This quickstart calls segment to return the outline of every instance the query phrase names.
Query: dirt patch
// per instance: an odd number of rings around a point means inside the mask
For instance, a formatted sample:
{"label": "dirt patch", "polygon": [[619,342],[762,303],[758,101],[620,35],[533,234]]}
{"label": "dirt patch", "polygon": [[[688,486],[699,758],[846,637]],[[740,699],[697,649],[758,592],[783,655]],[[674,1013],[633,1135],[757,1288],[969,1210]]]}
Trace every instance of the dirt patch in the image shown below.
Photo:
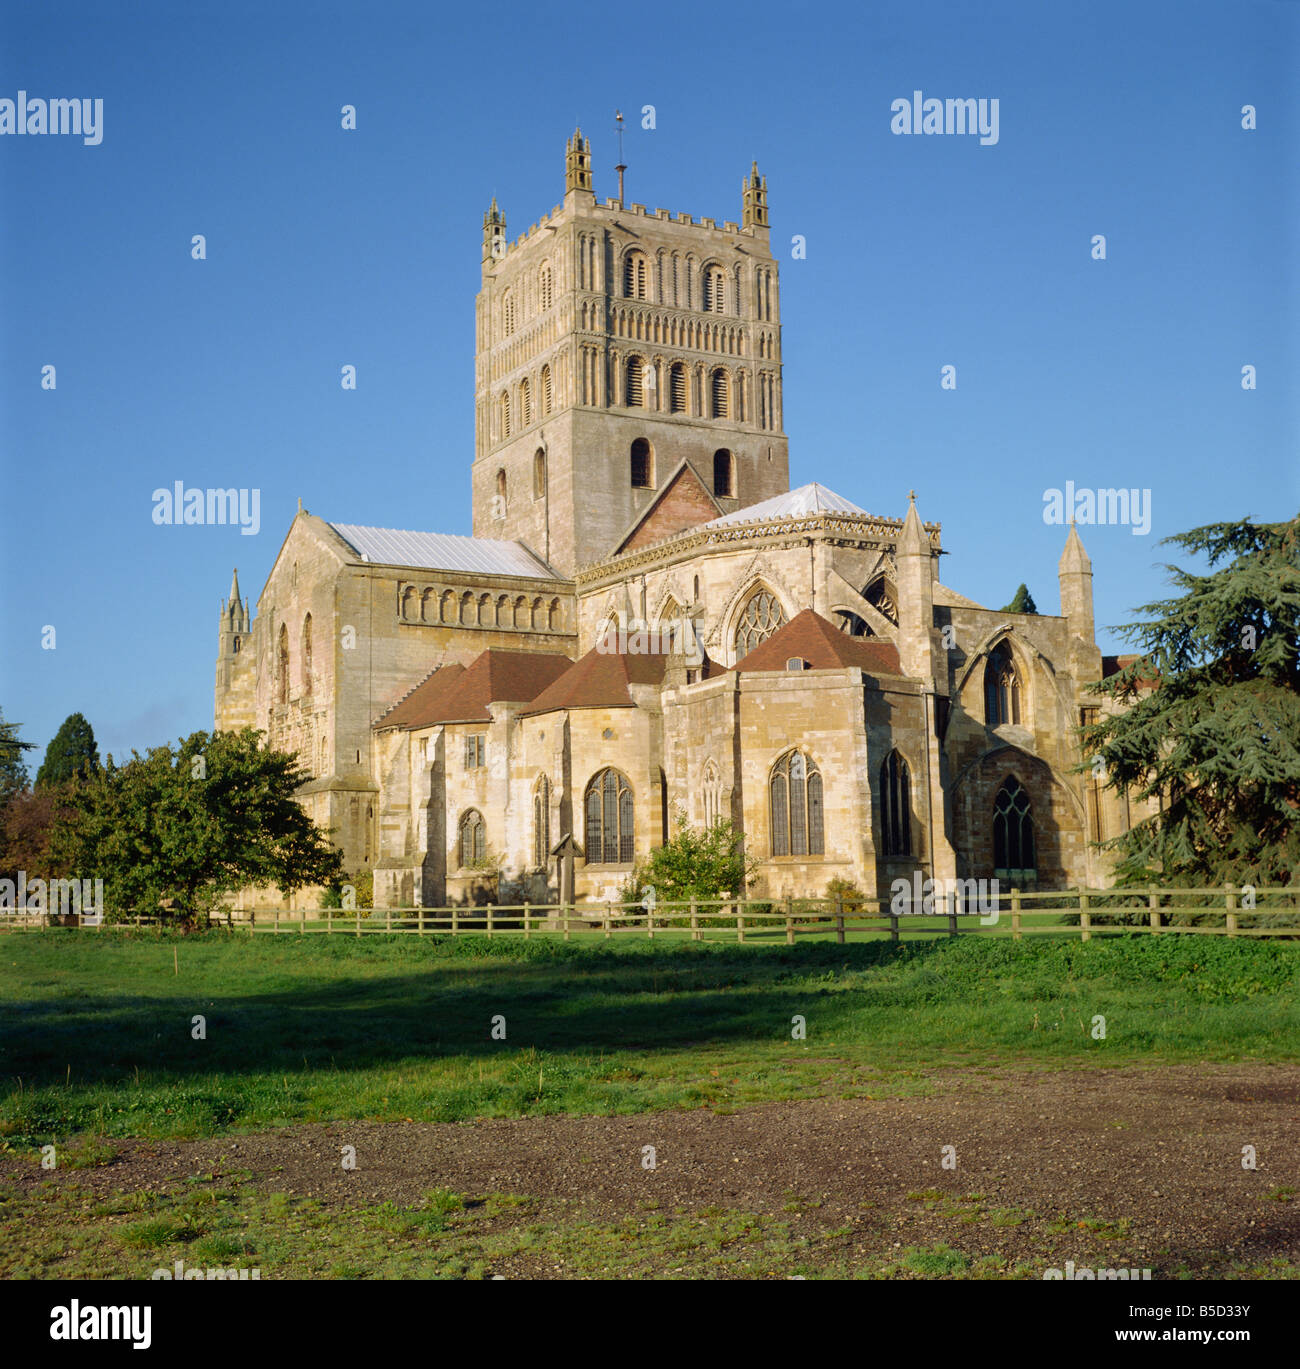
{"label": "dirt patch", "polygon": [[[414,1205],[433,1187],[470,1195],[513,1192],[540,1200],[541,1209],[602,1221],[653,1210],[677,1213],[719,1210],[783,1215],[799,1231],[842,1239],[845,1262],[935,1245],[1018,1264],[1032,1277],[1051,1264],[1151,1268],[1157,1278],[1175,1273],[1291,1272],[1269,1262],[1300,1262],[1300,1066],[1201,1066],[1072,1071],[937,1071],[926,1076],[933,1091],[925,1097],[832,1099],[764,1105],[722,1116],[706,1110],[611,1117],[547,1116],[457,1124],[333,1124],[191,1142],[124,1142],[113,1164],[50,1175],[28,1163],[8,1165],[7,1178],[23,1186],[70,1182],[101,1194],[168,1188],[195,1174],[250,1171],[260,1189],[313,1198],[340,1211],[384,1201]],[[344,1146],[355,1147],[356,1169],[341,1166]],[[519,1275],[555,1273],[522,1265],[506,1272]],[[1244,1147],[1254,1147],[1255,1169],[1243,1167]]]}

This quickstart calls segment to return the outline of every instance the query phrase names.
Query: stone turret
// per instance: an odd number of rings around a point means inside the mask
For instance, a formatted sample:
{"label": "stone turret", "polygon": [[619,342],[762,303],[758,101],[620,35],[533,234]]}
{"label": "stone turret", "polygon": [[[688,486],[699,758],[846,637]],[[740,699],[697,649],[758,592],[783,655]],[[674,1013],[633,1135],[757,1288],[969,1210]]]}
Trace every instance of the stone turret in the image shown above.
{"label": "stone turret", "polygon": [[899,621],[898,644],[904,674],[933,689],[936,674],[933,639],[933,560],[929,538],[923,527],[915,506],[915,494],[911,493],[906,517],[895,548]]}
{"label": "stone turret", "polygon": [[743,183],[743,206],[742,227],[746,229],[758,228],[768,229],[769,225],[767,198],[767,185],[765,177],[760,177],[755,160],[750,175]]}
{"label": "stone turret", "polygon": [[255,725],[255,690],[256,662],[250,612],[247,601],[240,598],[237,568],[233,571],[230,591],[220,610],[219,627],[219,650],[216,668],[214,727],[220,731]]}
{"label": "stone turret", "polygon": [[1101,673],[1100,652],[1096,646],[1091,563],[1072,519],[1058,567],[1061,614],[1069,623],[1071,643],[1071,665],[1077,681],[1099,680]]}

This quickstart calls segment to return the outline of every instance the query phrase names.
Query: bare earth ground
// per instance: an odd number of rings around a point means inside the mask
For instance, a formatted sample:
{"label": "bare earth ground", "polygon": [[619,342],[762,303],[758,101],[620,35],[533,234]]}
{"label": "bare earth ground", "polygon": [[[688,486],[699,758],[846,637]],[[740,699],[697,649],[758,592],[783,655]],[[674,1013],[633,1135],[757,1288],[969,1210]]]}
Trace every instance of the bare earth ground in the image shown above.
{"label": "bare earth ground", "polygon": [[[508,1192],[538,1199],[526,1221],[547,1213],[600,1221],[660,1211],[774,1213],[820,1244],[828,1234],[845,1270],[863,1269],[904,1249],[944,1244],[976,1261],[992,1254],[1027,1278],[1072,1259],[1078,1265],[1151,1268],[1154,1275],[1300,1276],[1300,1066],[1244,1065],[1036,1071],[1012,1069],[942,1070],[927,1074],[927,1097],[830,1099],[763,1105],[723,1116],[706,1110],[611,1117],[548,1116],[457,1124],[336,1124],[189,1142],[125,1142],[114,1164],[56,1176],[100,1194],[168,1188],[192,1174],[238,1168],[264,1191],[311,1197],[338,1212],[387,1200],[409,1205],[437,1186],[467,1195]],[[564,1267],[522,1254],[492,1266],[506,1277],[564,1277]],[[5,1179],[32,1188],[52,1178],[29,1163],[6,1166]],[[342,1169],[340,1147],[356,1147],[356,1170]],[[1243,1168],[1244,1146],[1255,1147],[1257,1169]],[[941,1165],[945,1146],[955,1147],[956,1170]],[[642,1167],[645,1146],[655,1147],[655,1168]]]}

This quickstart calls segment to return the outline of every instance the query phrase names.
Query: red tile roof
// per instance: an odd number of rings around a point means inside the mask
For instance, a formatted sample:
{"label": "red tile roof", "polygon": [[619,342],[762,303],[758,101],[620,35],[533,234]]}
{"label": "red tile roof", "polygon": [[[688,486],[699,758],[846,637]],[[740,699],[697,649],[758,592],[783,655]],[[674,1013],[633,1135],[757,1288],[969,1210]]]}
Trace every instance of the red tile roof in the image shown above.
{"label": "red tile roof", "polygon": [[521,703],[533,700],[573,665],[569,658],[557,653],[527,652],[487,648],[467,668],[452,664],[437,671],[377,722],[376,727],[402,726],[409,729],[453,722],[490,722],[489,703]]}
{"label": "red tile roof", "polygon": [[533,714],[568,708],[635,707],[628,684],[661,685],[670,654],[654,651],[627,653],[600,651],[594,647],[549,687],[536,696],[524,713]]}
{"label": "red tile roof", "polygon": [[812,669],[830,669],[856,667],[871,675],[902,675],[901,664],[897,648],[893,642],[884,639],[851,637],[811,609],[805,609],[745,656],[734,668],[742,673],[757,671],[785,671],[788,659],[801,658]]}

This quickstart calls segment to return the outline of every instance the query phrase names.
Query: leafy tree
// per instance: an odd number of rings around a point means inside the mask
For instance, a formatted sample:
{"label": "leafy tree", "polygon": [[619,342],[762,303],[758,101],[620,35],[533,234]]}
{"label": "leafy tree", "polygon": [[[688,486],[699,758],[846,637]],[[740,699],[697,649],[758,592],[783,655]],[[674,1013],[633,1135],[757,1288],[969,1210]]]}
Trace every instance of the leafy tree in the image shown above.
{"label": "leafy tree", "polygon": [[25,790],[13,796],[0,814],[0,877],[16,880],[19,871],[25,871],[29,877],[62,878],[70,873],[62,862],[55,858],[52,848],[55,827],[64,803],[64,789],[56,787],[46,787],[39,790]]}
{"label": "leafy tree", "polygon": [[295,789],[310,778],[294,755],[262,747],[257,730],[246,728],[235,732],[195,732],[177,744],[154,748],[116,768],[108,768],[68,792],[69,814],[56,828],[55,854],[86,877],[103,877],[107,904],[122,910],[152,911],[167,899],[177,919],[188,924],[202,920],[224,895],[250,884],[276,884],[284,895],[306,885],[337,883],[342,874],[340,856],[294,798]]}
{"label": "leafy tree", "polygon": [[50,743],[36,777],[37,787],[60,784],[90,777],[100,769],[100,761],[92,726],[80,712],[71,715],[66,719]]}
{"label": "leafy tree", "polygon": [[34,748],[32,743],[22,741],[18,734],[19,724],[6,721],[0,709],[0,809],[15,795],[26,788],[29,782],[29,773],[23,757],[23,752]]}
{"label": "leafy tree", "polygon": [[742,897],[756,862],[743,853],[743,838],[727,819],[719,819],[707,828],[692,828],[682,812],[675,816],[674,833],[669,841],[652,852],[647,862],[636,871],[625,893],[627,902],[640,900],[650,888],[654,888],[657,903],[697,899],[715,899],[727,894]]}
{"label": "leafy tree", "polygon": [[1022,582],[1019,586],[1011,602],[998,612],[1037,615],[1038,611],[1032,596],[1028,590],[1026,584]]}
{"label": "leafy tree", "polygon": [[1120,882],[1137,883],[1160,878],[1199,885],[1226,881],[1264,885],[1287,883],[1300,871],[1300,520],[1277,523],[1214,523],[1164,540],[1208,558],[1209,574],[1165,566],[1181,594],[1143,606],[1139,612],[1150,617],[1120,630],[1143,649],[1138,659],[1092,688],[1112,703],[1095,724],[1084,729],[1085,770],[1100,756],[1109,787],[1128,791],[1139,800],[1159,800],[1160,810],[1106,845],[1117,853]]}

